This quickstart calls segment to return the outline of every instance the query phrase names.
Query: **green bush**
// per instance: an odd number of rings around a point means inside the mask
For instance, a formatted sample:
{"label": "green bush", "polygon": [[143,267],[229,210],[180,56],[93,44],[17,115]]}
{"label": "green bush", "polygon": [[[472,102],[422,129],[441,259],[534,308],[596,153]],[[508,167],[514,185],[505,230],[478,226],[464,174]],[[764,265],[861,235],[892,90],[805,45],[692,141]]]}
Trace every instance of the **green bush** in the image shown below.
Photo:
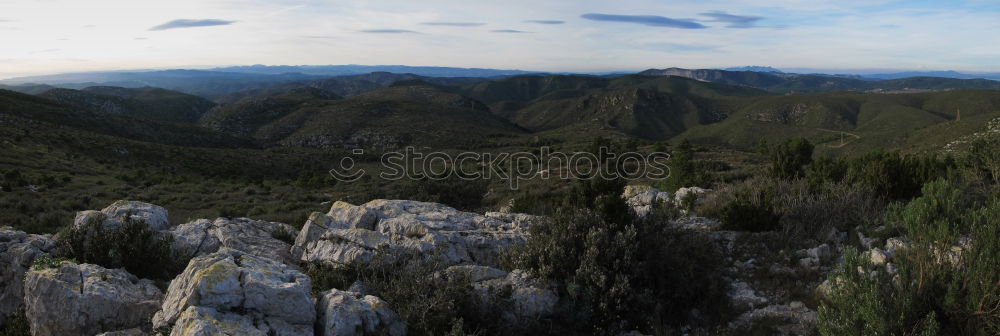
{"label": "green bush", "polygon": [[457,277],[440,277],[438,272],[442,271],[448,266],[435,257],[408,255],[389,257],[389,253],[378,253],[369,264],[357,263],[335,267],[317,264],[307,265],[306,272],[312,280],[314,295],[332,288],[346,290],[357,281],[361,282],[370,290],[370,294],[385,300],[390,306],[407,324],[409,334],[418,335],[442,335],[450,333],[459,321],[471,332],[485,324],[486,319],[476,314],[472,304],[471,285],[468,279]]}
{"label": "green bush", "polygon": [[648,220],[634,220],[623,223],[606,220],[606,215],[592,209],[567,207],[559,210],[551,221],[534,224],[530,229],[530,238],[524,246],[506,251],[501,258],[504,268],[527,270],[535,276],[551,280],[557,284],[560,292],[560,308],[550,327],[560,333],[577,334],[614,334],[631,330],[665,333],[677,326],[705,321],[691,315],[693,308],[708,316],[717,316],[723,306],[725,285],[720,280],[720,257],[710,241],[698,233],[673,230],[663,222],[666,218],[653,216]]}
{"label": "green bush", "polygon": [[291,245],[293,245],[296,238],[291,232],[287,230],[280,226],[273,231],[271,233],[272,238],[282,241]]}
{"label": "green bush", "polygon": [[812,162],[812,157],[814,146],[807,140],[803,138],[798,137],[794,138],[788,138],[769,149],[770,162],[769,172],[771,176],[783,179],[793,179],[805,176],[804,167]]}
{"label": "green bush", "polygon": [[[923,189],[923,195],[904,205],[895,204],[887,217],[887,225],[902,231],[910,246],[892,257],[897,270],[893,275],[883,268],[874,266],[854,250],[845,253],[845,262],[828,278],[833,285],[832,296],[819,308],[819,329],[823,335],[1000,335],[1000,274],[995,269],[1000,262],[1000,228],[995,220],[1000,217],[1000,200],[995,196],[985,201],[970,198],[964,189],[942,180],[927,184]],[[962,236],[972,240],[965,247],[960,243]]]}
{"label": "green bush", "polygon": [[108,268],[122,268],[139,277],[157,280],[170,280],[182,271],[188,260],[175,255],[171,250],[172,236],[154,231],[144,221],[132,219],[126,215],[119,228],[105,228],[100,221],[93,220],[77,228],[69,228],[60,234],[58,240],[58,257],[73,259],[80,262],[96,264]]}
{"label": "green bush", "polygon": [[981,179],[989,181],[994,184],[1000,184],[1000,135],[995,134],[972,141],[967,151],[963,161],[968,170]]}
{"label": "green bush", "polygon": [[16,311],[14,315],[8,318],[0,328],[0,336],[27,336],[31,335],[30,330],[30,326],[26,317],[24,307],[21,307]]}

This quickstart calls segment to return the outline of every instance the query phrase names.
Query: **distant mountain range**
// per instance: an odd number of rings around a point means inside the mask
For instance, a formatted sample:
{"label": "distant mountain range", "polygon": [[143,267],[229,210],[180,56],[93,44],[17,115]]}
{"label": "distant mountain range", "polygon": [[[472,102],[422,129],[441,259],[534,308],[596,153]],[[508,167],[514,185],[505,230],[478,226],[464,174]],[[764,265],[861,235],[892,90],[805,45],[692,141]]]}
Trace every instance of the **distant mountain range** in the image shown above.
{"label": "distant mountain range", "polygon": [[886,79],[879,79],[849,76],[818,74],[803,74],[749,71],[733,71],[710,69],[695,69],[667,68],[665,69],[651,69],[638,73],[645,76],[676,76],[717,83],[752,87],[778,93],[801,93],[839,91],[885,92],[894,93],[959,89],[981,89],[1000,90],[1000,81],[981,79],[962,79],[938,77],[910,77]]}
{"label": "distant mountain range", "polygon": [[[501,79],[521,75],[554,75],[549,73],[533,73],[529,71],[446,67],[422,67],[395,65],[376,65],[273,66],[254,65],[215,68],[206,70],[176,70],[85,72],[14,78],[0,81],[0,88],[31,94],[37,94],[53,88],[81,89],[96,86],[111,86],[131,88],[156,87],[198,96],[224,103],[233,102],[248,94],[258,94],[279,87],[296,87],[306,85],[329,90],[340,96],[349,96],[384,87],[399,80],[416,79],[438,84],[452,84]],[[671,68],[646,70],[638,74],[648,76],[677,76],[718,83],[753,87],[779,93],[791,93],[841,91],[911,92],[915,90],[976,89],[1000,89],[1000,83],[987,78],[1000,79],[1000,74],[967,74],[951,71],[929,72],[908,72],[860,75],[828,74],[804,74],[785,72],[772,67],[760,66],[744,66],[724,70]],[[592,73],[579,75],[608,78],[620,77],[630,73]]]}

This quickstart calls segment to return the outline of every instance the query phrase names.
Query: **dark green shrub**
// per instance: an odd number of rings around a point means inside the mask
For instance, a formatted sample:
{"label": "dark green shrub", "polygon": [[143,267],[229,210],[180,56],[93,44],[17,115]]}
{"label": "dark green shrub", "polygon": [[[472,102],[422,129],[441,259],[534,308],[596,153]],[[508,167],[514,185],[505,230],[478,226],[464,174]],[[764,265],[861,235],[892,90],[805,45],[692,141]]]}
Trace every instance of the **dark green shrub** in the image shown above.
{"label": "dark green shrub", "polygon": [[476,315],[476,310],[472,309],[471,285],[468,279],[457,277],[442,277],[437,274],[448,266],[434,257],[414,256],[408,255],[388,257],[389,253],[380,253],[368,264],[357,263],[335,267],[323,265],[309,265],[306,270],[313,283],[313,292],[317,294],[332,288],[346,290],[356,281],[361,281],[370,290],[371,294],[385,300],[400,317],[406,321],[409,333],[416,335],[441,335],[450,333],[460,319],[471,332],[479,325],[475,321],[485,321],[483,317]]}
{"label": "dark green shrub", "polygon": [[98,221],[91,221],[78,228],[70,228],[60,234],[58,253],[60,257],[73,259],[80,262],[96,264],[108,268],[122,268],[139,277],[160,280],[170,280],[182,271],[188,260],[174,255],[171,249],[172,236],[154,231],[144,221],[131,219],[129,215],[118,228],[106,228]]}
{"label": "dark green shrub", "polygon": [[994,184],[1000,184],[1000,135],[993,134],[989,136],[972,141],[963,160],[964,165],[976,176],[981,179],[989,181]]}
{"label": "dark green shrub", "polygon": [[16,311],[14,315],[6,319],[0,329],[0,336],[27,336],[31,335],[30,330],[30,326],[25,314],[25,308],[21,307]]}
{"label": "dark green shrub", "polygon": [[648,220],[635,220],[624,223],[608,221],[593,209],[562,208],[551,221],[532,225],[530,238],[523,247],[508,250],[502,257],[504,268],[528,270],[535,276],[551,280],[558,284],[560,293],[560,310],[551,325],[552,330],[570,334],[614,334],[630,330],[664,333],[676,326],[692,323],[705,322],[689,315],[693,308],[708,316],[718,316],[725,287],[720,278],[719,256],[710,241],[698,233],[672,230],[662,221],[669,218],[653,216]]}
{"label": "dark green shrub", "polygon": [[805,176],[804,167],[812,162],[812,157],[814,146],[807,140],[803,138],[798,137],[794,138],[789,138],[769,148],[770,163],[769,172],[771,176],[783,179],[793,179]]}
{"label": "dark green shrub", "polygon": [[[923,189],[923,195],[906,204],[893,206],[886,224],[901,230],[910,246],[893,256],[892,263],[897,267],[894,275],[881,268],[872,267],[869,261],[852,251],[846,254],[845,262],[830,277],[830,282],[834,284],[832,294],[819,310],[819,329],[823,335],[996,335],[1000,332],[1000,273],[995,270],[1000,262],[1000,227],[996,224],[1000,215],[1000,199],[994,197],[986,201],[971,199],[963,188],[957,187],[942,179],[928,184]],[[968,237],[971,242],[962,246],[960,237]]]}
{"label": "dark green shrub", "polygon": [[291,245],[293,245],[296,238],[291,232],[287,230],[280,226],[273,231],[271,233],[272,238],[282,241]]}

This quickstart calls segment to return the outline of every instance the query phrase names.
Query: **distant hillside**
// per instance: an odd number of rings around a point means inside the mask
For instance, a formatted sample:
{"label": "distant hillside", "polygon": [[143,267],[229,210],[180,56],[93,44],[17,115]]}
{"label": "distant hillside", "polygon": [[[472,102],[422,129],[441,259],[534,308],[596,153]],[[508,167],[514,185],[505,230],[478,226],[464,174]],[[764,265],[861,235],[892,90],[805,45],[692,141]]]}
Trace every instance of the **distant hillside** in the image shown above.
{"label": "distant hillside", "polygon": [[203,119],[202,124],[212,128],[236,134],[249,135],[261,140],[292,146],[333,148],[344,147],[392,147],[408,145],[429,146],[439,148],[461,148],[481,145],[489,142],[491,138],[522,134],[524,131],[505,120],[490,113],[487,107],[480,102],[424,85],[385,88],[339,100],[270,98],[262,100],[253,99],[217,109]]}
{"label": "distant hillside", "polygon": [[53,89],[43,92],[39,96],[79,108],[112,114],[117,114],[153,120],[190,123],[198,120],[204,114],[216,104],[200,97],[163,89],[147,87],[135,89],[116,87],[100,86],[86,88],[82,90],[62,89]]}
{"label": "distant hillside", "polygon": [[883,94],[840,93],[751,98],[738,108],[725,120],[718,123],[693,127],[679,137],[698,142],[725,145],[749,150],[760,140],[776,141],[786,137],[803,136],[818,144],[818,151],[843,152],[861,152],[877,148],[893,148],[914,151],[927,150],[938,151],[946,144],[962,136],[976,132],[990,120],[1000,116],[1000,91],[972,90],[957,90],[944,92],[887,95]]}
{"label": "distant hillside", "polygon": [[747,71],[732,71],[708,69],[694,69],[668,68],[666,69],[651,69],[638,73],[645,76],[676,76],[717,83],[745,86],[781,93],[809,93],[835,91],[886,91],[909,90],[983,89],[1000,89],[1000,82],[980,79],[962,79],[931,77],[917,77],[887,80],[869,80],[853,77],[837,76],[817,74],[800,74]]}
{"label": "distant hillside", "polygon": [[48,99],[0,89],[0,116],[14,123],[30,123],[36,121],[55,125],[59,125],[83,131],[153,143],[182,146],[234,148],[255,146],[253,142],[196,126],[141,119],[122,115],[97,112],[64,104]]}
{"label": "distant hillside", "polygon": [[250,66],[237,66],[216,68],[212,71],[260,74],[275,74],[298,73],[310,75],[331,76],[356,75],[377,72],[409,74],[427,77],[492,77],[509,76],[536,73],[531,71],[472,68],[390,65],[303,65],[297,66],[281,65],[275,66],[254,65]]}
{"label": "distant hillside", "polygon": [[0,84],[14,85],[31,83],[38,84],[46,84],[64,88],[79,89],[92,86],[114,86],[132,88],[149,87],[157,87],[210,98],[225,94],[244,90],[265,88],[287,82],[317,80],[326,77],[293,73],[287,74],[260,74],[194,70],[165,70],[161,71],[109,72],[91,72],[25,77],[2,80]]}
{"label": "distant hillside", "polygon": [[728,71],[751,71],[755,72],[776,73],[784,73],[780,70],[772,67],[766,66],[744,66],[742,67],[733,67],[722,69]]}

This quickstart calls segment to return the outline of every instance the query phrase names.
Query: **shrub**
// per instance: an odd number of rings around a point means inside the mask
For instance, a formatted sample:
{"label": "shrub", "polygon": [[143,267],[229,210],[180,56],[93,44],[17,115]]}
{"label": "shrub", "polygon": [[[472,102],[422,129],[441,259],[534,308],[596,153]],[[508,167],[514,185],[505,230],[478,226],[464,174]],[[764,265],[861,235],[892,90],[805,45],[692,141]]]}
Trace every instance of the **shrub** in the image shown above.
{"label": "shrub", "polygon": [[275,230],[271,232],[272,238],[282,241],[291,245],[293,245],[296,238],[291,232],[287,230],[280,226],[278,226]]}
{"label": "shrub", "polygon": [[595,210],[586,208],[563,208],[549,221],[533,225],[530,229],[530,238],[524,246],[506,251],[501,258],[505,268],[526,270],[539,277],[551,280],[558,284],[561,308],[553,322],[555,330],[572,334],[614,334],[630,330],[665,333],[671,327],[700,321],[689,314],[694,308],[710,316],[721,309],[725,285],[720,280],[719,256],[708,239],[695,232],[675,231],[663,222],[664,218],[655,216],[648,220],[634,220],[622,223],[607,220]]}
{"label": "shrub", "polygon": [[171,249],[172,236],[154,231],[143,221],[133,219],[126,215],[119,228],[105,228],[100,221],[93,220],[77,228],[71,228],[60,234],[58,251],[60,257],[73,259],[83,263],[92,263],[108,268],[122,268],[139,277],[160,280],[169,280],[181,272],[188,261],[174,255]]}
{"label": "shrub", "polygon": [[812,162],[812,157],[814,146],[807,140],[800,137],[795,138],[788,138],[769,149],[769,154],[771,162],[769,169],[770,175],[782,179],[793,179],[805,176],[803,167]]}
{"label": "shrub", "polygon": [[972,141],[963,159],[965,166],[978,177],[996,184],[1000,184],[1000,135],[995,134]]}
{"label": "shrub", "polygon": [[[995,224],[1000,212],[1000,199],[995,197],[986,201],[969,199],[963,189],[943,180],[939,180],[925,185],[922,196],[904,205],[895,204],[887,217],[887,225],[902,230],[911,245],[892,257],[897,271],[893,274],[882,268],[875,268],[855,251],[846,252],[845,262],[830,276],[830,282],[834,284],[832,294],[819,310],[819,329],[823,335],[938,335],[995,335],[1000,333],[1000,273],[996,272],[996,266],[1000,261],[1000,226]],[[972,242],[958,250],[952,249],[959,241],[959,237],[968,237]]]}
{"label": "shrub", "polygon": [[370,290],[370,294],[385,300],[400,317],[406,321],[409,333],[419,335],[441,335],[450,333],[457,322],[461,321],[470,332],[477,327],[476,321],[486,321],[471,309],[471,285],[468,279],[457,277],[444,278],[437,274],[448,266],[435,257],[408,255],[389,257],[390,253],[378,253],[369,264],[356,263],[334,267],[323,265],[309,265],[306,270],[313,283],[313,292],[317,294],[332,288],[346,290],[357,281],[361,282]]}
{"label": "shrub", "polygon": [[9,317],[0,328],[0,336],[27,336],[31,335],[30,328],[25,312],[25,308],[21,307],[16,311],[14,315]]}

